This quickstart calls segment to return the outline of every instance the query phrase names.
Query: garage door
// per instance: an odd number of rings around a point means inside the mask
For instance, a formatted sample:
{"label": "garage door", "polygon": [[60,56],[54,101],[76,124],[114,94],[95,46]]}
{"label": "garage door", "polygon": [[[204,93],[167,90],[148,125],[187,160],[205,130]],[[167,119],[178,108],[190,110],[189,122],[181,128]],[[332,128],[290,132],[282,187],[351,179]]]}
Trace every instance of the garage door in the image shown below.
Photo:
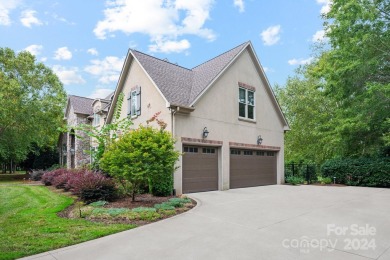
{"label": "garage door", "polygon": [[230,149],[230,188],[238,188],[277,184],[277,169],[276,152],[270,151],[242,150],[243,149]]}
{"label": "garage door", "polygon": [[183,193],[187,193],[196,192],[218,190],[218,152],[217,148],[211,147],[185,146],[183,148],[184,153],[183,156]]}

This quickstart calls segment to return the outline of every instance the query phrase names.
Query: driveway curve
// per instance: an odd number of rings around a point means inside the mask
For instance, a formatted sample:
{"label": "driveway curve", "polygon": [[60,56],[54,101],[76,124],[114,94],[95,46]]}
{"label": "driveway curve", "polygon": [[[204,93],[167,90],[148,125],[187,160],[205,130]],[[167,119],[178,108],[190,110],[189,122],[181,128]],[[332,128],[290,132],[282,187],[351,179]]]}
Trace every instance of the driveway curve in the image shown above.
{"label": "driveway curve", "polygon": [[274,185],[268,186],[189,194],[189,196],[198,202],[197,207],[183,214],[151,224],[80,244],[28,257],[23,259],[49,260],[104,259],[114,260],[119,259],[258,259],[338,259],[342,260],[357,259],[373,259],[390,260],[390,189],[355,187],[305,186]]}

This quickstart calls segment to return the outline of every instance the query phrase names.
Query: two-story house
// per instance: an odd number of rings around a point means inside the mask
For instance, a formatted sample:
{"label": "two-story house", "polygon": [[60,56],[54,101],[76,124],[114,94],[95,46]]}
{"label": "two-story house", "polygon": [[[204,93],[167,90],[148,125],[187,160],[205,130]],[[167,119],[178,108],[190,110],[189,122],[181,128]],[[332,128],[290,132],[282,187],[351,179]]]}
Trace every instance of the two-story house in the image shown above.
{"label": "two-story house", "polygon": [[121,118],[130,117],[135,126],[143,124],[157,112],[161,112],[160,117],[168,124],[167,128],[177,140],[175,148],[183,154],[177,163],[179,167],[174,174],[174,187],[177,194],[193,192],[216,190],[275,184],[284,182],[284,133],[290,128],[280,108],[261,65],[251,43],[246,42],[193,68],[185,68],[165,60],[156,58],[135,50],[129,50],[106,118],[107,123],[112,122],[116,103],[121,92],[126,97],[121,112]]}

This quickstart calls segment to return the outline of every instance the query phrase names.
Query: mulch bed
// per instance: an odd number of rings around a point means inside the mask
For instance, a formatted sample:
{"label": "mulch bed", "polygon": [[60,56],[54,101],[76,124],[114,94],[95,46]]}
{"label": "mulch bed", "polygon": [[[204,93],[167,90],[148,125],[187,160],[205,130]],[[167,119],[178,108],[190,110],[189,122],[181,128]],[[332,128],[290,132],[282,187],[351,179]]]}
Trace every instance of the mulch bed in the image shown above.
{"label": "mulch bed", "polygon": [[[172,198],[175,198],[176,196],[161,197],[157,197],[150,194],[141,194],[136,196],[136,201],[133,202],[130,197],[121,198],[111,202],[102,207],[107,208],[126,208],[131,209],[139,207],[154,207],[155,204],[159,204],[167,201]],[[158,219],[153,221],[137,220],[130,220],[123,218],[118,217],[108,218],[103,218],[85,219],[94,222],[98,222],[108,224],[118,223],[125,224],[133,224],[139,226],[151,223],[177,215],[185,212],[191,209],[196,206],[196,202],[191,199],[192,203],[188,204],[184,207],[175,209],[175,214],[167,216],[163,215]],[[57,214],[59,217],[73,219],[75,218],[74,213],[78,209],[75,209],[78,207],[77,202]],[[57,189],[53,188],[53,191],[61,191]],[[66,193],[62,191],[61,194],[62,193]],[[51,186],[48,187],[51,188]]]}

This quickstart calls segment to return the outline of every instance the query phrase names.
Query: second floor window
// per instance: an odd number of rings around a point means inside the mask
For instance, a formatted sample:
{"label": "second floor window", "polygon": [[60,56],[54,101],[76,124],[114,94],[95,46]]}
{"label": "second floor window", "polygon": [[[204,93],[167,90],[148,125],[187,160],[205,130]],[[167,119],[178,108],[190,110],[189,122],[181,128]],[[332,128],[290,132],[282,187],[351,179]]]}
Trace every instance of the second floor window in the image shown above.
{"label": "second floor window", "polygon": [[128,100],[128,107],[127,112],[128,116],[132,117],[136,117],[140,115],[141,113],[141,87],[139,86],[137,86],[129,92],[127,100]]}
{"label": "second floor window", "polygon": [[100,124],[100,115],[96,113],[94,113],[93,124],[95,126],[99,126]]}
{"label": "second floor window", "polygon": [[239,88],[239,117],[250,119],[254,119],[255,117],[255,99],[254,92],[250,90],[243,88]]}

